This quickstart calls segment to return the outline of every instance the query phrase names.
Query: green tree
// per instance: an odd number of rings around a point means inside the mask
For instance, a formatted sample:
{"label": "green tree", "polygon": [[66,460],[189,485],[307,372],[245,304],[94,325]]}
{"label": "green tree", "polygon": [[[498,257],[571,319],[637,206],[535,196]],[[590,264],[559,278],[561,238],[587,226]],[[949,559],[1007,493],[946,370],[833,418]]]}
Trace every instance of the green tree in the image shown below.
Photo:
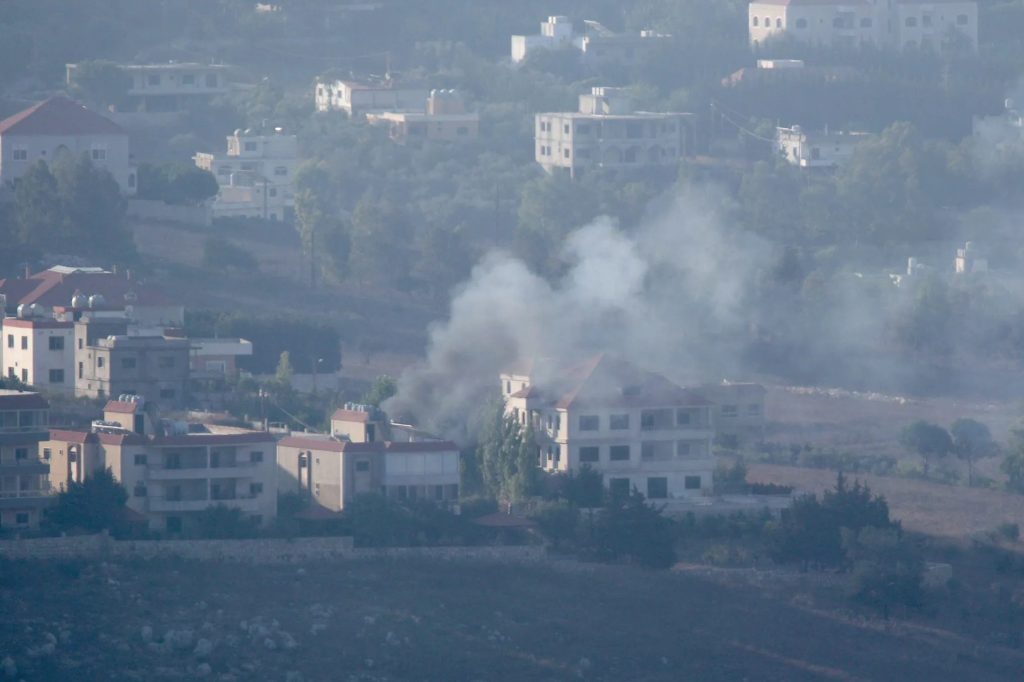
{"label": "green tree", "polygon": [[843,548],[852,567],[850,586],[851,597],[855,600],[881,610],[885,619],[889,619],[890,609],[895,605],[918,606],[922,603],[924,563],[916,548],[904,538],[898,529],[873,527],[868,526],[859,530],[843,529]]}
{"label": "green tree", "polygon": [[489,494],[499,500],[514,502],[535,493],[538,483],[538,452],[531,427],[524,428],[513,415],[505,415],[503,401],[499,397],[483,408],[489,416],[485,421],[478,449],[484,485]]}
{"label": "green tree", "polygon": [[56,179],[45,162],[39,161],[31,166],[16,184],[14,192],[15,216],[18,237],[21,243],[30,247],[41,248],[64,242],[66,235],[64,231],[65,223]]}
{"label": "green tree", "polygon": [[599,516],[593,530],[594,547],[599,558],[610,560],[627,557],[648,568],[670,568],[676,561],[671,521],[663,516],[661,509],[648,504],[642,494],[634,489],[630,495],[611,500]]}
{"label": "green tree", "polygon": [[1015,492],[1024,493],[1024,429],[1017,429],[1013,431],[1008,453],[1001,463],[1001,470],[1007,477],[1006,487]]}
{"label": "green tree", "polygon": [[126,259],[135,258],[135,249],[131,234],[125,224],[125,204],[118,183],[106,169],[96,167],[86,155],[75,158],[69,157],[55,160],[52,171],[57,182],[58,194],[63,215],[65,242],[62,246],[78,253]]}
{"label": "green tree", "polygon": [[558,273],[561,267],[560,256],[562,240],[573,230],[589,223],[598,215],[601,197],[587,184],[573,181],[562,173],[538,178],[523,185],[518,213],[518,226],[516,236],[520,255],[537,271],[549,275]]}
{"label": "green tree", "polygon": [[996,455],[997,447],[992,437],[989,429],[985,424],[969,418],[961,418],[952,423],[950,430],[953,441],[953,450],[959,458],[967,463],[969,476],[969,486],[973,486],[975,464],[979,459]]}
{"label": "green tree", "polygon": [[290,359],[290,351],[282,351],[279,360],[275,374],[275,382],[282,386],[286,386],[290,387],[294,372]]}
{"label": "green tree", "polygon": [[366,196],[361,199],[353,213],[351,237],[350,270],[364,282],[404,289],[408,287],[411,258],[412,229],[407,216],[392,202],[385,200],[376,200]]}
{"label": "green tree", "polygon": [[101,60],[80,62],[71,73],[71,90],[74,95],[102,108],[111,106],[121,107],[125,102],[132,83],[131,78],[123,69],[113,62]]}
{"label": "green tree", "polygon": [[904,428],[901,437],[901,442],[906,448],[915,452],[922,457],[924,464],[924,475],[928,478],[930,471],[930,466],[933,461],[942,459],[951,453],[953,449],[953,442],[948,432],[943,427],[919,420]]}
{"label": "green tree", "polygon": [[397,393],[397,383],[395,379],[388,375],[379,375],[375,379],[369,390],[362,397],[361,402],[378,407],[385,401]]}
{"label": "green tree", "polygon": [[340,217],[339,210],[334,201],[335,194],[326,164],[322,162],[307,162],[298,169],[294,178],[295,194],[295,222],[305,254],[310,263],[312,283],[314,287],[317,278],[327,267],[335,279],[342,279],[347,268],[350,245],[350,234]]}
{"label": "green tree", "polygon": [[138,171],[138,187],[137,196],[144,199],[159,200],[169,204],[184,205],[196,205],[215,196],[219,190],[219,186],[213,174],[192,164],[182,163],[171,163],[158,166],[150,164],[140,164]]}
{"label": "green tree", "polygon": [[125,506],[128,499],[128,492],[115,478],[110,467],[93,472],[82,482],[71,481],[66,489],[61,491],[57,496],[55,502],[46,512],[46,521],[61,530],[81,529],[97,532],[103,530],[117,531],[123,524]]}

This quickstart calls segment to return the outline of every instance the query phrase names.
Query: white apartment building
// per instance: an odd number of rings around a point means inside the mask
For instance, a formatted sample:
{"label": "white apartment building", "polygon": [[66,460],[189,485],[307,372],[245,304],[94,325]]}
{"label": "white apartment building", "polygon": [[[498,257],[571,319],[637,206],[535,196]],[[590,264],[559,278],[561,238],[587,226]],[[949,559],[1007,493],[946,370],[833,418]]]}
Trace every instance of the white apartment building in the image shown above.
{"label": "white apartment building", "polygon": [[279,493],[296,492],[327,511],[338,512],[359,495],[378,494],[397,500],[425,500],[443,504],[456,504],[459,494],[459,449],[455,443],[434,438],[389,422],[381,410],[363,405],[349,404],[332,414],[330,434],[295,433],[281,440],[278,445]]}
{"label": "white apartment building", "polygon": [[290,220],[294,211],[294,177],[299,163],[297,137],[278,127],[271,130],[238,129],[227,140],[227,154],[197,153],[194,158],[196,165],[214,174],[221,188],[211,207],[212,218],[244,217],[271,220]]}
{"label": "white apartment building", "polygon": [[49,451],[38,446],[48,437],[48,403],[38,393],[9,390],[0,390],[0,532],[33,528],[38,525],[42,509],[50,502]]}
{"label": "white apartment building", "polygon": [[582,33],[577,31],[572,21],[566,16],[549,16],[540,26],[540,33],[535,35],[512,35],[511,40],[511,59],[514,65],[523,62],[530,53],[540,50],[566,49],[571,48],[577,50],[581,59],[590,63],[601,62],[623,64],[634,64],[661,40],[672,37],[649,30],[644,30],[631,34],[618,34],[611,31],[598,22],[584,19]]}
{"label": "white apartment building", "polygon": [[751,47],[757,49],[773,39],[783,37],[809,44],[850,48],[870,45],[881,48],[906,49],[939,49],[951,42],[960,41],[971,49],[977,50],[978,40],[977,3],[971,0],[756,0],[748,6],[748,27]]}
{"label": "white apartment building", "polygon": [[216,505],[239,509],[260,524],[267,524],[277,515],[276,466],[276,444],[273,434],[207,425],[189,424],[173,425],[161,423],[155,412],[136,396],[123,396],[106,404],[103,420],[95,422],[91,431],[51,430],[49,439],[41,445],[50,453],[51,483],[57,490],[72,481],[83,481],[93,472],[108,467],[129,493],[128,507],[146,518],[152,530],[172,534],[187,532],[196,514]]}
{"label": "white apartment building", "polygon": [[621,170],[676,166],[694,144],[695,116],[685,113],[654,113],[633,111],[631,98],[623,88],[595,87],[591,93],[580,95],[579,112],[542,113],[535,115],[535,159],[547,172],[564,171],[574,178],[591,169]]}
{"label": "white apartment building", "polygon": [[112,121],[63,96],[55,96],[0,121],[0,185],[9,186],[35,163],[43,161],[50,165],[59,158],[69,156],[75,159],[85,155],[97,166],[110,172],[119,185],[123,194],[130,195],[136,192],[136,172],[130,161],[128,133]]}
{"label": "white apartment building", "polygon": [[318,112],[343,111],[353,118],[361,117],[371,113],[395,112],[424,113],[427,99],[429,94],[427,89],[416,87],[398,87],[391,79],[380,82],[360,82],[348,80],[337,80],[331,81],[317,80],[314,93],[315,107]]}
{"label": "white apartment building", "polygon": [[[228,75],[232,69],[227,65],[169,62],[157,64],[122,64],[117,66],[132,80],[128,92],[128,110],[154,113],[163,112],[176,112],[186,110],[190,103],[226,94],[229,90]],[[66,82],[72,86],[79,64],[66,64]]]}
{"label": "white apartment building", "polygon": [[[586,465],[601,473],[608,488],[624,494],[634,487],[650,499],[684,498],[710,494],[715,463],[711,448],[713,434],[711,406],[699,393],[679,387],[661,376],[639,370],[628,363],[600,354],[573,367],[561,368],[538,362],[527,369],[501,374],[506,414],[533,428],[540,449],[540,466],[549,472],[576,472]],[[535,377],[545,377],[537,384]]]}
{"label": "white apartment building", "polygon": [[69,398],[74,395],[74,363],[75,357],[74,324],[45,317],[41,308],[22,305],[19,310],[19,317],[4,317],[0,323],[0,333],[3,339],[2,360],[5,375],[44,391],[65,393]]}
{"label": "white apartment building", "polygon": [[840,166],[851,158],[858,144],[874,136],[870,133],[834,131],[813,132],[804,130],[799,126],[786,127],[777,127],[775,143],[776,153],[789,164],[802,168],[834,168]]}

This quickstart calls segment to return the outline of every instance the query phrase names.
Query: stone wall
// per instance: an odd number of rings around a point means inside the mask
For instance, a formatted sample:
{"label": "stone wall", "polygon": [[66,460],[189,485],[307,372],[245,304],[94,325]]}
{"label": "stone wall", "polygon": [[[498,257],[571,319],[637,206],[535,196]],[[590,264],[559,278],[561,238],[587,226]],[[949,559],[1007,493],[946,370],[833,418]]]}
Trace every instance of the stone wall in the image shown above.
{"label": "stone wall", "polygon": [[233,561],[256,564],[296,563],[324,559],[423,558],[442,560],[494,561],[508,563],[531,563],[546,560],[545,548],[537,546],[354,548],[352,537],[329,537],[282,539],[116,541],[104,534],[94,535],[0,541],[0,558],[33,560],[50,559],[147,559],[174,558],[204,561],[214,560]]}

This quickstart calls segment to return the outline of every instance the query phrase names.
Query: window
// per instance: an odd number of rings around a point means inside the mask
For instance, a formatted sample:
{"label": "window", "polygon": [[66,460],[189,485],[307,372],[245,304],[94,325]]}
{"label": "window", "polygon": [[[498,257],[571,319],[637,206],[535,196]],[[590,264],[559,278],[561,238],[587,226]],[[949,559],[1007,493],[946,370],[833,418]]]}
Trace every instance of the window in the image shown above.
{"label": "window", "polygon": [[263,483],[250,483],[250,496],[254,497],[262,494],[263,490]]}
{"label": "window", "polygon": [[22,336],[21,339],[20,345],[22,350],[27,350],[28,348],[28,337],[26,336]]}
{"label": "window", "polygon": [[922,18],[922,26],[927,27],[933,26],[932,25],[932,16],[930,15],[924,15]]}
{"label": "window", "polygon": [[149,85],[156,86],[160,84],[161,78],[159,74],[151,74],[147,76],[147,84]]}
{"label": "window", "polygon": [[571,130],[571,126],[568,124],[564,124],[563,128],[564,134],[570,134]]}
{"label": "window", "polygon": [[137,366],[137,359],[133,357],[127,357],[121,359],[121,367],[124,369],[135,369]]}
{"label": "window", "polygon": [[647,479],[647,497],[650,499],[664,499],[668,497],[668,479],[665,477],[651,477]]}
{"label": "window", "polygon": [[173,368],[176,364],[176,359],[172,356],[162,356],[159,358],[158,365],[161,368]]}
{"label": "window", "polygon": [[655,428],[655,414],[649,411],[641,412],[641,430],[650,430]]}
{"label": "window", "polygon": [[15,521],[17,525],[25,526],[29,524],[29,514],[24,512],[20,512],[15,515]]}
{"label": "window", "polygon": [[21,372],[21,378],[22,382],[27,383],[29,382],[28,374],[28,370],[26,369],[22,369]]}
{"label": "window", "polygon": [[182,517],[170,516],[166,520],[166,529],[168,533],[181,533],[183,526]]}
{"label": "window", "polygon": [[570,157],[570,150],[568,149],[564,149],[563,152],[563,157],[567,159],[571,158]]}
{"label": "window", "polygon": [[263,451],[252,451],[250,454],[250,461],[253,463],[259,463],[263,462]]}
{"label": "window", "polygon": [[181,79],[182,85],[194,85],[195,81],[195,76],[192,74],[184,74]]}
{"label": "window", "polygon": [[167,400],[173,400],[176,395],[176,390],[168,388],[164,388],[159,390],[159,398]]}
{"label": "window", "polygon": [[146,497],[148,493],[146,486],[142,483],[138,483],[134,488],[133,493],[135,497]]}
{"label": "window", "polygon": [[213,88],[218,86],[218,78],[216,74],[207,74],[205,78],[205,82],[207,87]]}
{"label": "window", "polygon": [[759,26],[759,18],[755,15],[752,19],[752,24],[755,28]]}
{"label": "window", "polygon": [[[249,152],[253,152],[257,150],[257,143],[254,141],[246,141],[244,144],[244,150]],[[243,167],[244,169],[244,164]]]}
{"label": "window", "polygon": [[105,359],[102,357],[98,357],[97,360],[97,367],[102,368],[104,367],[105,363]]}
{"label": "window", "polygon": [[685,489],[690,490],[700,490],[702,487],[702,480],[700,476],[686,476],[684,480],[684,485]]}
{"label": "window", "polygon": [[687,426],[691,424],[693,415],[689,410],[681,409],[677,411],[676,422],[678,426]]}
{"label": "window", "polygon": [[629,414],[611,414],[609,424],[611,430],[628,430],[630,427],[630,418]]}
{"label": "window", "polygon": [[581,123],[577,125],[576,130],[576,134],[580,135],[584,135],[589,134],[590,130],[590,125]]}
{"label": "window", "polygon": [[757,403],[747,405],[747,416],[761,416],[761,404]]}
{"label": "window", "polygon": [[690,442],[686,441],[679,441],[677,444],[677,457],[686,457],[690,456],[693,450]]}
{"label": "window", "polygon": [[599,430],[599,416],[595,415],[581,415],[579,418],[579,427],[580,431],[595,431]]}
{"label": "window", "polygon": [[465,126],[459,126],[456,131],[457,136],[464,136],[468,135],[468,128]]}
{"label": "window", "polygon": [[93,161],[100,160],[106,160],[106,150],[101,148],[102,149],[91,149],[91,157]]}
{"label": "window", "polygon": [[801,18],[796,20],[795,25],[797,29],[807,29],[807,19]]}
{"label": "window", "polygon": [[274,168],[274,176],[287,176],[288,172],[287,167],[283,166],[278,166]]}
{"label": "window", "polygon": [[14,348],[15,346],[15,342],[14,338],[15,338],[13,334],[9,334],[7,338],[7,347],[10,348]]}
{"label": "window", "polygon": [[370,469],[370,462],[367,460],[360,460],[356,462],[355,467],[356,472],[368,472]]}
{"label": "window", "polygon": [[599,462],[599,447],[594,446],[579,447],[579,462]]}
{"label": "window", "polygon": [[619,497],[619,498],[628,496],[630,492],[630,479],[626,478],[609,478],[609,491],[613,497]]}
{"label": "window", "polygon": [[13,160],[20,161],[27,160],[27,149],[13,149]]}
{"label": "window", "polygon": [[77,375],[79,379],[82,379],[84,374],[84,363],[79,361],[78,366],[78,375]]}
{"label": "window", "polygon": [[50,383],[55,384],[64,383],[64,369],[51,369],[48,374],[48,378]]}
{"label": "window", "polygon": [[43,451],[43,459],[44,461],[48,461],[50,460],[52,456],[52,452],[50,448],[44,448]]}
{"label": "window", "polygon": [[871,18],[866,17],[860,19],[860,28],[868,28],[872,27],[873,22]]}
{"label": "window", "polygon": [[905,20],[905,26],[908,27],[916,27],[917,25],[917,21],[916,17],[907,17]]}
{"label": "window", "polygon": [[967,14],[959,14],[956,18],[956,24],[962,26],[968,24],[969,20]]}
{"label": "window", "polygon": [[609,450],[609,459],[612,461],[626,461],[630,460],[630,445],[612,445]]}
{"label": "window", "polygon": [[135,466],[143,466],[147,464],[147,454],[134,454],[133,461]]}
{"label": "window", "polygon": [[269,196],[272,197],[276,197],[277,195],[277,189],[275,188],[270,188],[269,191]]}
{"label": "window", "polygon": [[721,413],[723,417],[728,417],[733,418],[738,416],[738,406],[734,404],[730,405],[722,405]]}
{"label": "window", "polygon": [[28,448],[15,448],[15,461],[17,462],[26,461],[28,458]]}

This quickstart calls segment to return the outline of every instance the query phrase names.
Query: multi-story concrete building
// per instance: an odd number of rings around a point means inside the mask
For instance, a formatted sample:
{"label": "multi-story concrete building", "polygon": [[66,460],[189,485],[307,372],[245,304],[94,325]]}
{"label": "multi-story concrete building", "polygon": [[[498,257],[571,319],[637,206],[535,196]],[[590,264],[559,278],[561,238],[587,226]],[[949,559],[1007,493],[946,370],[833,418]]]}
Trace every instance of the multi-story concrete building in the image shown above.
{"label": "multi-story concrete building", "polygon": [[379,494],[398,500],[418,499],[450,504],[457,502],[459,493],[459,450],[456,444],[423,435],[390,423],[381,411],[362,405],[348,405],[332,414],[331,434],[293,434],[278,443],[279,492],[297,492],[329,511],[340,511],[355,498],[364,494]]}
{"label": "multi-story concrete building", "polygon": [[370,113],[399,112],[424,113],[428,92],[425,88],[415,87],[399,87],[391,80],[371,83],[346,80],[338,80],[330,81],[318,80],[315,89],[315,107],[318,112],[343,111],[353,118],[358,118]]}
{"label": "multi-story concrete building", "polygon": [[0,389],[0,531],[34,528],[39,524],[41,510],[50,502],[50,450],[38,446],[48,438],[48,402],[36,393]]}
{"label": "multi-story concrete building", "polygon": [[757,49],[774,39],[785,38],[813,45],[850,48],[865,46],[899,49],[940,49],[947,46],[958,45],[976,50],[978,43],[977,3],[972,0],[754,0],[748,7],[748,24],[751,47]]}
{"label": "multi-story concrete building", "polygon": [[70,396],[74,396],[74,324],[43,316],[42,308],[22,305],[17,317],[5,317],[0,322],[0,331],[3,339],[2,360],[5,375],[44,391],[63,392]]}
{"label": "multi-story concrete building", "polygon": [[55,488],[66,487],[70,481],[83,481],[93,472],[108,467],[129,493],[128,507],[146,517],[152,530],[173,534],[187,532],[195,515],[213,506],[220,505],[238,509],[262,524],[269,523],[277,514],[277,495],[275,487],[276,457],[275,438],[269,433],[195,424],[164,425],[148,404],[133,395],[106,404],[103,421],[95,422],[91,431],[52,431],[43,446],[51,454],[52,483]]}
{"label": "multi-story concrete building", "polygon": [[110,172],[121,188],[122,193],[130,195],[136,192],[136,172],[130,161],[128,133],[112,121],[63,96],[55,96],[0,121],[0,186],[9,186],[39,160],[50,164],[64,156],[78,157],[85,155],[97,166]]}
{"label": "multi-story concrete building", "polygon": [[[127,110],[146,112],[175,112],[187,110],[190,104],[199,101],[205,101],[229,92],[228,78],[231,68],[225,65],[169,62],[161,64],[122,64],[118,66],[131,80],[127,94]],[[79,64],[66,64],[66,82],[73,86]]]}
{"label": "multi-story concrete building", "polygon": [[466,111],[465,104],[461,94],[454,90],[432,90],[427,100],[426,113],[408,112],[388,112],[367,114],[368,123],[379,125],[388,125],[391,139],[398,143],[403,144],[410,140],[434,140],[452,142],[475,140],[479,135],[479,114]]}
{"label": "multi-story concrete building", "polygon": [[164,407],[182,407],[187,400],[190,374],[190,343],[187,339],[158,336],[108,336],[86,345],[76,353],[75,394],[83,397],[102,398],[127,394],[150,396],[149,401]]}
{"label": "multi-story concrete building", "polygon": [[834,168],[843,164],[852,157],[858,144],[874,136],[870,133],[862,132],[827,131],[819,132],[806,131],[801,126],[777,127],[775,145],[777,155],[790,164],[802,168]]}
{"label": "multi-story concrete building", "polygon": [[623,361],[600,354],[571,367],[562,368],[541,362],[501,375],[506,414],[531,427],[537,439],[541,468],[551,472],[576,472],[588,465],[603,476],[607,487],[622,494],[635,487],[650,499],[686,498],[710,493],[715,463],[711,448],[713,433],[711,405],[701,393],[679,387],[660,375],[644,372]]}
{"label": "multi-story concrete building", "polygon": [[511,59],[514,64],[522,63],[531,53],[541,50],[576,49],[583,61],[591,63],[613,63],[623,65],[635,64],[662,40],[672,37],[649,30],[631,34],[616,34],[594,20],[583,21],[583,32],[578,32],[569,17],[559,15],[550,17],[540,24],[540,33],[535,35],[512,35],[511,40]]}
{"label": "multi-story concrete building", "polygon": [[766,390],[764,386],[756,383],[723,381],[723,383],[702,385],[699,390],[712,404],[712,422],[714,426],[716,439],[726,445],[742,446],[762,441],[764,436],[765,422],[765,402]]}
{"label": "multi-story concrete building", "polygon": [[686,113],[655,113],[634,111],[631,100],[625,90],[619,88],[595,87],[590,94],[580,95],[579,112],[542,113],[535,115],[535,160],[548,172],[560,170],[574,178],[592,169],[624,170],[676,166],[693,146],[695,117]]}
{"label": "multi-story concrete building", "polygon": [[299,164],[297,138],[294,134],[286,134],[282,128],[276,127],[270,130],[240,129],[227,138],[227,152],[224,156],[208,153],[197,153],[194,158],[196,165],[214,174],[220,186],[220,190],[211,207],[212,218],[248,217],[269,220],[290,220],[294,211],[294,176]]}

